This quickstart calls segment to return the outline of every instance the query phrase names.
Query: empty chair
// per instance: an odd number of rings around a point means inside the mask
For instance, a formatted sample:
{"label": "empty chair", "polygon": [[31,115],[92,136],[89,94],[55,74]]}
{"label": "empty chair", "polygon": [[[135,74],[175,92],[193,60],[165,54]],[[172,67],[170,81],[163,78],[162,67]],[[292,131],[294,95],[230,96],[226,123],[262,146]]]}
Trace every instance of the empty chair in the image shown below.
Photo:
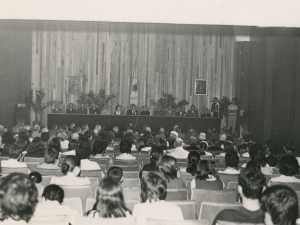
{"label": "empty chair", "polygon": [[77,212],[78,212],[79,215],[83,215],[83,211],[81,198],[77,197],[73,197],[75,198],[64,198],[62,205],[68,206],[68,207]]}
{"label": "empty chair", "polygon": [[130,219],[124,218],[113,218],[115,219],[108,218],[97,218],[97,219],[85,217],[77,217],[76,220],[76,225],[97,225],[101,224],[106,225],[120,225],[118,224],[127,225],[135,225],[137,224],[133,221],[128,220]]}
{"label": "empty chair", "polygon": [[188,195],[188,190],[186,189],[167,189],[167,192],[166,201],[182,201],[180,200],[184,201],[189,200]]}
{"label": "empty chair", "polygon": [[211,190],[197,189],[193,189],[192,192],[192,199],[190,200],[194,200],[196,204],[196,214],[198,214],[201,206],[202,202],[223,202],[234,203],[236,198],[236,190]]}
{"label": "empty chair", "polygon": [[227,187],[227,189],[232,189],[237,190],[238,184],[238,182],[230,181],[229,180]]}
{"label": "empty chair", "polygon": [[225,187],[227,187],[229,181],[237,182],[238,180],[238,174],[225,174],[219,173],[218,175],[220,179],[224,182]]}
{"label": "empty chair", "polygon": [[191,220],[196,219],[195,204],[195,202],[193,201],[169,201],[174,204],[175,204],[181,208],[183,216],[185,220]]}
{"label": "empty chair", "polygon": [[130,179],[139,178],[139,172],[137,171],[124,171],[123,174],[123,178],[126,179]]}
{"label": "empty chair", "polygon": [[132,200],[136,200],[136,201],[140,202],[140,187],[134,187],[132,188],[122,188],[124,199],[124,201]]}
{"label": "empty chair", "polygon": [[167,221],[161,220],[147,219],[147,220],[146,224],[149,225],[209,225],[207,221],[203,220],[191,220],[175,221]]}
{"label": "empty chair", "polygon": [[237,210],[242,207],[242,204],[238,203],[231,203],[213,202],[202,202],[200,209],[199,215],[199,219],[207,220],[209,224],[213,224],[212,223],[214,219],[217,215],[220,212],[225,209],[233,209]]}
{"label": "empty chair", "polygon": [[140,187],[140,179],[138,178],[134,179],[124,179],[122,183],[121,182],[121,186],[122,188],[131,187]]}
{"label": "empty chair", "polygon": [[63,189],[65,194],[65,198],[70,198],[68,197],[74,198],[72,197],[77,197],[81,198],[82,204],[82,208],[84,208],[86,204],[86,199],[92,197],[92,193],[91,186],[61,186]]}
{"label": "empty chair", "polygon": [[68,223],[67,216],[33,216],[28,223],[28,224],[33,225],[54,225],[52,224],[59,225],[68,225]]}
{"label": "empty chair", "polygon": [[28,172],[29,172],[27,167],[18,168],[8,167],[4,167],[0,168],[2,169],[2,174],[7,174],[5,175],[16,172],[21,173],[28,174]]}
{"label": "empty chair", "polygon": [[44,164],[44,158],[36,157],[26,157],[25,155],[24,160],[24,162],[38,162],[42,164],[43,162]]}

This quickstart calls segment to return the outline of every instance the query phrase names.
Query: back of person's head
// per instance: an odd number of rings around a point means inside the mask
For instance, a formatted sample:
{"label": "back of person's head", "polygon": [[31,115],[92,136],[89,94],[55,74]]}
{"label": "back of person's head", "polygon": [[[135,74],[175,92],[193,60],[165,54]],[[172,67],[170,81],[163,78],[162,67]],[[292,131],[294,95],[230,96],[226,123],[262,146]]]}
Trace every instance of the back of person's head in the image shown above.
{"label": "back of person's head", "polygon": [[150,159],[151,163],[156,164],[161,156],[163,155],[163,151],[162,147],[154,144],[154,145],[151,146],[150,155]]}
{"label": "back of person's head", "polygon": [[258,161],[262,167],[265,167],[266,166],[266,162],[265,151],[262,145],[260,144],[253,144],[250,148],[249,150],[249,154],[252,161]]}
{"label": "back of person's head", "polygon": [[167,142],[165,139],[161,138],[158,139],[158,144],[161,148],[163,150],[167,150],[168,149]]}
{"label": "back of person's head", "polygon": [[44,163],[50,164],[54,164],[54,162],[58,159],[58,155],[59,155],[58,151],[50,146],[48,147],[47,147],[44,153]]}
{"label": "back of person's head", "polygon": [[219,146],[219,140],[217,138],[213,138],[215,139],[212,139],[212,144],[215,146]]}
{"label": "back of person's head", "polygon": [[35,183],[38,184],[40,184],[42,181],[42,175],[38,172],[31,172],[29,175],[30,180]]}
{"label": "back of person's head", "polygon": [[109,141],[104,140],[102,141],[96,140],[93,145],[93,153],[94,155],[98,154],[102,154],[105,153],[106,148],[107,148],[109,143],[107,142]]}
{"label": "back of person's head", "polygon": [[270,156],[266,157],[266,160],[267,164],[271,167],[276,167],[277,163],[277,158],[273,155],[268,155]]}
{"label": "back of person's head", "polygon": [[132,133],[134,132],[128,132],[130,133],[126,133],[126,134],[123,138],[122,140],[126,140],[125,139],[131,143],[134,144],[136,138],[134,134]]}
{"label": "back of person's head", "polygon": [[202,160],[198,163],[197,168],[196,175],[198,179],[204,180],[209,179],[209,175],[211,175],[215,177],[218,177],[210,161],[206,160]]}
{"label": "back of person's head", "polygon": [[294,150],[294,145],[292,141],[290,140],[286,140],[284,143],[284,150],[287,152],[293,152]]}
{"label": "back of person's head", "polygon": [[132,142],[131,141],[126,139],[122,139],[120,143],[120,152],[123,153],[127,153],[127,154],[131,153]]}
{"label": "back of person's head", "polygon": [[43,198],[44,196],[45,200],[52,201],[57,201],[61,204],[63,202],[64,198],[64,191],[60,186],[53,184],[49,184],[44,190],[42,196]]}
{"label": "back of person's head", "polygon": [[188,162],[188,167],[186,168],[186,172],[187,172],[193,175],[194,176],[196,172],[198,163],[199,163],[200,159],[200,154],[196,151],[193,151],[189,152],[187,160]]}
{"label": "back of person's head", "polygon": [[177,162],[176,158],[175,158],[171,156],[163,155],[158,161],[156,166],[156,170],[160,173],[164,175],[169,182],[171,178],[172,179],[173,179],[177,177]]}
{"label": "back of person's head", "polygon": [[88,159],[92,154],[92,150],[91,143],[86,141],[82,141],[84,142],[80,142],[77,148],[75,150],[77,158],[78,156],[81,159]]}
{"label": "back of person's head", "polygon": [[22,148],[18,147],[20,146],[14,145],[9,145],[8,154],[9,158],[16,159],[18,159],[20,155],[22,152]]}
{"label": "back of person's head", "polygon": [[128,210],[125,205],[123,196],[122,189],[114,180],[108,177],[103,179],[102,179],[97,189],[96,203],[94,205],[93,210],[97,211],[100,218],[115,218],[126,217],[126,211],[129,211]]}
{"label": "back of person's head", "polygon": [[69,141],[68,146],[68,151],[72,150],[76,150],[79,144],[79,142],[80,141],[76,140],[73,139]]}
{"label": "back of person's head", "polygon": [[227,142],[233,143],[234,141],[234,137],[232,136],[227,136],[226,141]]}
{"label": "back of person's head", "polygon": [[86,130],[90,128],[89,127],[88,124],[83,124],[82,126],[82,130]]}
{"label": "back of person's head", "polygon": [[0,202],[2,218],[5,219],[11,218],[17,221],[22,220],[29,221],[33,214],[36,206],[38,202],[38,194],[37,189],[34,183],[29,179],[28,175],[20,173],[12,173],[0,179]]}
{"label": "back of person's head", "polygon": [[265,190],[261,198],[261,207],[265,214],[264,221],[266,225],[272,224],[285,225],[295,225],[298,217],[298,200],[297,195],[294,190],[287,186],[281,185],[277,185],[269,187]]}
{"label": "back of person's head", "polygon": [[233,151],[234,151],[234,145],[231,143],[226,141],[224,144],[224,152],[227,153]]}
{"label": "back of person's head", "polygon": [[279,169],[280,173],[286,176],[293,176],[299,174],[299,165],[298,161],[295,156],[290,155],[286,155],[281,158],[279,165]]}
{"label": "back of person's head", "polygon": [[248,161],[245,168],[250,169],[256,169],[260,170],[261,168],[260,163],[257,161]]}
{"label": "back of person's head", "polygon": [[79,126],[75,126],[72,131],[74,133],[80,133],[81,132],[81,128]]}
{"label": "back of person's head", "polygon": [[272,145],[268,145],[270,146],[268,147],[270,155],[272,155],[276,157],[280,154],[280,151],[277,145],[273,144],[270,144]]}
{"label": "back of person's head", "polygon": [[123,181],[123,171],[120,167],[114,166],[112,166],[107,172],[107,177],[111,178],[112,179],[117,183],[119,184],[120,183]]}
{"label": "back of person's head", "polygon": [[148,200],[151,202],[155,202],[159,200],[165,200],[167,193],[167,187],[166,180],[160,174],[153,172],[149,172],[141,181],[141,196],[142,202],[146,202]]}
{"label": "back of person's head", "polygon": [[276,143],[272,140],[270,139],[266,141],[266,147],[269,148],[271,146],[275,144]]}
{"label": "back of person's head", "polygon": [[175,149],[177,147],[182,147],[183,145],[183,140],[180,138],[176,138],[174,144]]}
{"label": "back of person's head", "polygon": [[50,138],[49,132],[43,132],[41,135],[41,139],[43,142],[47,142],[51,139]]}
{"label": "back of person's head", "polygon": [[196,137],[192,136],[190,138],[189,136],[188,143],[188,144],[192,146],[196,146],[198,143],[198,139]]}
{"label": "back of person's head", "polygon": [[61,169],[62,173],[66,175],[69,172],[73,172],[76,167],[78,167],[79,168],[79,172],[80,172],[80,159],[76,156],[66,156],[61,166]]}
{"label": "back of person's head", "polygon": [[234,151],[230,151],[226,153],[225,156],[225,161],[226,167],[236,168],[237,170],[239,163],[239,158],[238,154]]}
{"label": "back of person's head", "polygon": [[199,145],[201,150],[206,151],[208,148],[208,143],[205,141],[201,141]]}
{"label": "back of person's head", "polygon": [[250,135],[244,135],[243,138],[244,143],[247,143],[251,141]]}
{"label": "back of person's head", "polygon": [[61,144],[59,139],[57,138],[53,138],[51,141],[49,146],[50,146],[59,152],[62,152]]}
{"label": "back of person's head", "polygon": [[8,144],[10,145],[14,144],[15,140],[13,137],[12,133],[10,132],[5,132],[2,136],[2,144]]}
{"label": "back of person's head", "polygon": [[264,175],[261,172],[260,167],[259,169],[249,168],[244,168],[246,169],[242,170],[240,174],[238,179],[239,193],[243,196],[249,199],[260,199],[261,196],[265,185],[266,180]]}

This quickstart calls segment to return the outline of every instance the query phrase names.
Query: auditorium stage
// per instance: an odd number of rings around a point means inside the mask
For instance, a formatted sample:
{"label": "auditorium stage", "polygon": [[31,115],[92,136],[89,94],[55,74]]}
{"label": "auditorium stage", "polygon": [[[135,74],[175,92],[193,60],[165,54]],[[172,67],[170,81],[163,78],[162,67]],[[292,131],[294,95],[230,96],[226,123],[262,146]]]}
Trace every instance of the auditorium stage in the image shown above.
{"label": "auditorium stage", "polygon": [[145,124],[152,128],[152,132],[158,132],[159,128],[163,127],[167,130],[171,130],[174,125],[176,124],[180,126],[183,132],[187,132],[189,126],[195,129],[199,132],[207,132],[208,128],[215,128],[220,131],[221,120],[213,118],[199,118],[177,117],[171,117],[149,116],[130,116],[122,115],[124,116],[112,115],[95,115],[73,114],[48,114],[48,127],[51,128],[53,124],[57,124],[60,126],[64,124],[70,125],[73,121],[78,127],[84,124],[88,124],[92,129],[96,124],[100,124],[103,128],[103,126],[111,130],[113,126],[118,126],[120,130],[123,130],[131,123],[136,127],[139,132]]}

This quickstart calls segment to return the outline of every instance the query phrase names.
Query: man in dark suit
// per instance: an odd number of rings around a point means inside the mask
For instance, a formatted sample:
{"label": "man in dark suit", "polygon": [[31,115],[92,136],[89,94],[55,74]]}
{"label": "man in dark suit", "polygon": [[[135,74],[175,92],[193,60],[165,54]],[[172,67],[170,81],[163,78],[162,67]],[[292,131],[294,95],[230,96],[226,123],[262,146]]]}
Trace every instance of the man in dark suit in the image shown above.
{"label": "man in dark suit", "polygon": [[87,110],[84,105],[85,104],[81,104],[80,107],[79,109],[78,107],[77,113],[80,114],[87,114]]}
{"label": "man in dark suit", "polygon": [[179,109],[179,112],[176,112],[175,115],[177,117],[185,117],[186,115],[186,111],[185,113],[184,109],[182,105]]}
{"label": "man in dark suit", "polygon": [[142,110],[140,113],[140,115],[150,115],[150,113],[145,105],[143,105]]}
{"label": "man in dark suit", "polygon": [[224,111],[223,106],[219,101],[217,97],[216,96],[213,100],[214,104],[213,102],[211,109],[211,112],[213,112],[213,118],[216,118],[223,119],[223,113]]}
{"label": "man in dark suit", "polygon": [[93,103],[93,107],[89,109],[89,114],[100,114],[100,109],[95,107],[97,106]]}
{"label": "man in dark suit", "polygon": [[53,108],[52,113],[63,113],[62,109],[58,108],[58,105],[56,104],[54,104],[54,110]]}
{"label": "man in dark suit", "polygon": [[135,104],[131,104],[131,109],[127,111],[126,115],[139,115],[137,108],[136,110],[136,105]]}
{"label": "man in dark suit", "polygon": [[191,109],[190,110],[189,109],[187,113],[187,117],[195,117],[199,118],[199,114],[198,111],[194,105],[191,105]]}
{"label": "man in dark suit", "polygon": [[71,114],[76,114],[77,112],[73,103],[70,103],[67,110],[66,109],[66,113]]}

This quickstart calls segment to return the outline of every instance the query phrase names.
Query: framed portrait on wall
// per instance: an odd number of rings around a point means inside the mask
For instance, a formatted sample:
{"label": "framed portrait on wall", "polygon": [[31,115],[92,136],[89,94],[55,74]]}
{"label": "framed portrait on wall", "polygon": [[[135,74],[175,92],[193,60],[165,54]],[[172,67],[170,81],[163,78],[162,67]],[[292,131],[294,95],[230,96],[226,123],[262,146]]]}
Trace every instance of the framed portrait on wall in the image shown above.
{"label": "framed portrait on wall", "polygon": [[194,94],[197,95],[207,95],[208,90],[207,89],[207,80],[203,79],[195,79],[195,83]]}
{"label": "framed portrait on wall", "polygon": [[80,76],[68,76],[67,79],[67,88],[68,92],[66,92],[70,95],[80,95],[80,94],[82,91],[82,77]]}

